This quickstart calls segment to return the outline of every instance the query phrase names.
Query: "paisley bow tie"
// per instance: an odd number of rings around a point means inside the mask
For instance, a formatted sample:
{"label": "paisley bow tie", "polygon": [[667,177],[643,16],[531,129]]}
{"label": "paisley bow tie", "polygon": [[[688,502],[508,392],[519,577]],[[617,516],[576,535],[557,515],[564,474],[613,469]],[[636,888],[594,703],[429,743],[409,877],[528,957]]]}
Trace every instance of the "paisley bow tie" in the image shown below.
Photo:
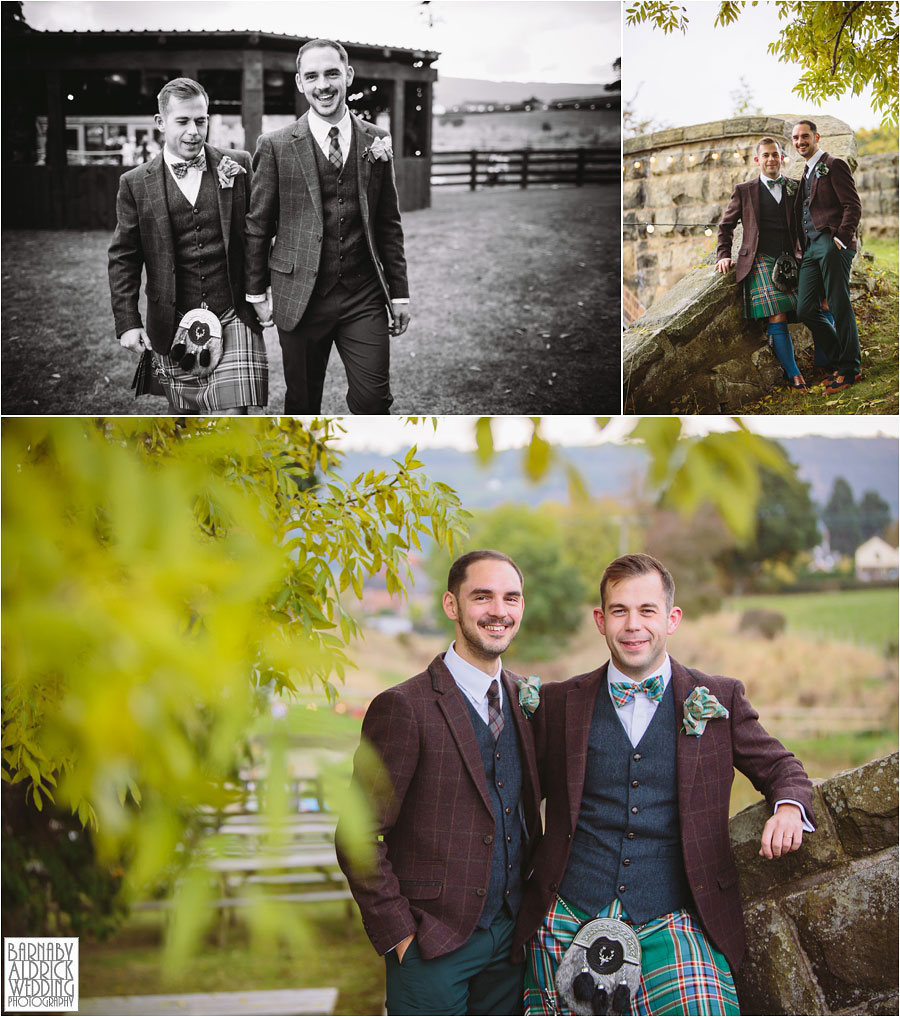
{"label": "paisley bow tie", "polygon": [[664,692],[662,675],[657,675],[644,679],[641,683],[623,682],[610,682],[610,689],[617,709],[623,707],[634,698],[636,692],[640,691],[646,694],[648,698],[657,703],[661,702]]}

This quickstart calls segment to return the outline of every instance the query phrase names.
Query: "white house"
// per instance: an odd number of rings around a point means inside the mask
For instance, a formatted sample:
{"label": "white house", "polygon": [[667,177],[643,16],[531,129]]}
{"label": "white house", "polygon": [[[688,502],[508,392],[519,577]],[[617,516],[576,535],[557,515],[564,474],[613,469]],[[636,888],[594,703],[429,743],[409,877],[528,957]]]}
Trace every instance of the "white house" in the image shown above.
{"label": "white house", "polygon": [[873,536],[858,547],[854,555],[856,576],[859,581],[896,580],[900,569],[900,557],[897,549],[878,536]]}

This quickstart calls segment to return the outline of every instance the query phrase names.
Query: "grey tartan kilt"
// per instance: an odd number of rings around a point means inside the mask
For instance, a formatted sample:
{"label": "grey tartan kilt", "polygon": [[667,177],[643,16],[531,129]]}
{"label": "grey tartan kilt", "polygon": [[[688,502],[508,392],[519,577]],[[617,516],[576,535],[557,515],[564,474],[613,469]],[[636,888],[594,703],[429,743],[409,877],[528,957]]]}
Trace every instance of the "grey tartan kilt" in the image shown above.
{"label": "grey tartan kilt", "polygon": [[173,406],[186,412],[214,412],[248,406],[265,407],[268,399],[268,367],[266,350],[262,335],[254,332],[229,310],[219,317],[223,325],[223,354],[219,363],[206,378],[198,378],[184,371],[167,356],[153,353],[154,373]]}

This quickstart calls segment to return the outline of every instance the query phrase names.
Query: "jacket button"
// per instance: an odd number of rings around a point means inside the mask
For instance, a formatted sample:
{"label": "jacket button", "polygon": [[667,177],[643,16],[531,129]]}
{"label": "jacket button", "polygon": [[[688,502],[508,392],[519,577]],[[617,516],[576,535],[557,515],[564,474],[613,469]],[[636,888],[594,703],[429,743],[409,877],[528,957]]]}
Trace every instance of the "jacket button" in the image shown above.
{"label": "jacket button", "polygon": [[483,836],[483,843],[490,845],[493,841],[493,835],[489,834]]}
{"label": "jacket button", "polygon": [[635,753],[633,756],[633,760],[637,762],[638,761],[640,761],[642,757],[640,753]]}
{"label": "jacket button", "polygon": [[630,809],[632,814],[637,814],[638,812],[638,807],[634,806]]}
{"label": "jacket button", "polygon": [[619,893],[623,893],[626,891],[626,887],[623,883],[622,885],[619,885],[618,890]]}
{"label": "jacket button", "polygon": [[631,782],[631,786],[635,788],[639,787],[639,783],[636,779]]}
{"label": "jacket button", "polygon": [[505,810],[505,814],[510,815],[511,813],[511,809],[510,807],[506,807]]}
{"label": "jacket button", "polygon": [[485,888],[478,888],[476,891],[476,895],[480,897],[485,897],[487,892]]}
{"label": "jacket button", "polygon": [[627,839],[632,840],[635,838],[635,834],[633,831],[629,831],[626,835]]}
{"label": "jacket button", "polygon": [[567,835],[567,841],[571,841],[572,837],[572,834],[570,833],[568,834]]}
{"label": "jacket button", "polygon": [[630,866],[631,862],[631,859],[627,858],[623,860],[623,865],[626,866]]}
{"label": "jacket button", "polygon": [[504,783],[502,780],[498,780],[497,784],[501,789],[504,785]]}
{"label": "jacket button", "polygon": [[697,884],[695,887],[695,891],[699,892],[703,890],[703,884]]}
{"label": "jacket button", "polygon": [[551,882],[549,885],[549,889],[554,892],[557,890],[558,886],[559,885],[555,882]]}

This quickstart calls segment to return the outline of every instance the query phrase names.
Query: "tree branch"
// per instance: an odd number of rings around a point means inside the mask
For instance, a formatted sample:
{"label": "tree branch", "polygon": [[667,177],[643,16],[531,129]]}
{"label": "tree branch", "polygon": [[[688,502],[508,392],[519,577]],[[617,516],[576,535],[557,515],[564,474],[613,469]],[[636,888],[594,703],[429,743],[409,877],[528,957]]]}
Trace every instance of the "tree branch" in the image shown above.
{"label": "tree branch", "polygon": [[837,54],[841,37],[844,29],[848,21],[852,16],[855,10],[862,6],[861,2],[853,3],[853,5],[844,18],[837,33],[836,38],[832,64],[832,77],[837,73]]}

